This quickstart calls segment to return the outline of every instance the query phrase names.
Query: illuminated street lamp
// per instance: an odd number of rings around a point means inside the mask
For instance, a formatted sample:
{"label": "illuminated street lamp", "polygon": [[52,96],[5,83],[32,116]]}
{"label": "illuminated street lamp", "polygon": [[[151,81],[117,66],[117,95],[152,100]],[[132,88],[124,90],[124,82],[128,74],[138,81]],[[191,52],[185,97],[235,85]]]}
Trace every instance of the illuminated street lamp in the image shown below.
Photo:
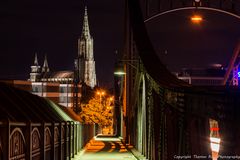
{"label": "illuminated street lamp", "polygon": [[[95,93],[98,95],[99,95],[99,105],[102,109],[103,106],[102,105],[102,96],[106,95],[104,94],[106,93],[102,90],[100,90]],[[100,132],[102,133],[102,128],[100,128],[101,130]]]}
{"label": "illuminated street lamp", "polygon": [[102,97],[103,95],[104,97],[105,93],[104,91],[99,91],[98,90],[97,95],[99,95],[100,99],[100,103],[101,105]]}
{"label": "illuminated street lamp", "polygon": [[[107,100],[107,106],[106,104],[107,108],[106,107],[107,110],[105,111],[112,114],[113,112],[114,107],[113,109],[114,106],[113,101],[114,101],[114,97],[112,96],[110,96]],[[113,134],[113,127],[114,129],[113,124],[114,119],[112,116],[111,121],[111,125],[108,126],[108,134]]]}
{"label": "illuminated street lamp", "polygon": [[122,76],[126,74],[126,72],[124,70],[123,64],[122,63],[118,63],[115,68],[114,71],[114,75]]}
{"label": "illuminated street lamp", "polygon": [[114,70],[114,75],[120,76],[124,76],[126,73],[125,69],[124,68],[124,64],[127,65],[131,66],[130,67],[135,69],[138,70],[138,67],[137,67],[131,63],[134,62],[138,62],[139,65],[140,61],[139,59],[137,60],[120,60],[117,64]]}
{"label": "illuminated street lamp", "polygon": [[[201,22],[202,22],[203,19],[201,15],[197,14],[193,14],[195,15],[191,16],[191,19],[192,23],[199,24]],[[193,6],[195,6],[196,7],[195,12],[197,12],[198,7],[202,6],[201,5],[201,0],[194,0]]]}
{"label": "illuminated street lamp", "polygon": [[123,71],[124,70],[120,71],[116,71],[115,70],[114,75],[119,75],[119,76],[127,74]]}
{"label": "illuminated street lamp", "polygon": [[199,24],[201,21],[202,23],[203,18],[199,15],[194,15],[191,17],[191,21],[194,23]]}
{"label": "illuminated street lamp", "polygon": [[[114,115],[116,122],[116,127],[115,125],[116,132],[114,133],[118,136],[122,136],[124,134],[123,131],[124,122],[126,124],[127,118],[123,116],[126,116],[128,111],[127,112],[126,102],[126,94],[125,94],[127,91],[127,86],[126,82],[127,76],[131,76],[126,74],[126,71],[129,71],[130,68],[135,70],[136,71],[140,70],[140,59],[121,59],[116,62],[114,70],[114,80],[115,100]],[[127,132],[128,128],[128,127],[126,125],[126,131]],[[123,107],[126,108],[126,109],[124,112]],[[129,67],[129,68],[127,67],[128,65]],[[122,120],[125,119],[125,121]],[[127,135],[128,135],[127,133],[126,134]]]}
{"label": "illuminated street lamp", "polygon": [[111,97],[107,100],[109,100],[109,106],[111,106],[114,99],[114,97]]}
{"label": "illuminated street lamp", "polygon": [[97,94],[100,95],[104,95],[106,93],[103,91],[98,91]]}

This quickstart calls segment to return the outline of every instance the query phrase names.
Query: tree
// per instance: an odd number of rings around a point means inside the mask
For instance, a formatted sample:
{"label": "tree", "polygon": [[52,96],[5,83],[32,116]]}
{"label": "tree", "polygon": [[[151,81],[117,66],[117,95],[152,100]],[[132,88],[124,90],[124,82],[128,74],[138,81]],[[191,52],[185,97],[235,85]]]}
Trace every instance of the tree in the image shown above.
{"label": "tree", "polygon": [[81,118],[83,123],[91,124],[96,123],[100,125],[101,126],[111,126],[113,122],[113,118],[112,107],[113,107],[112,98],[103,96],[95,95],[89,100],[87,104],[82,104],[81,106],[81,110],[82,108],[80,115]]}

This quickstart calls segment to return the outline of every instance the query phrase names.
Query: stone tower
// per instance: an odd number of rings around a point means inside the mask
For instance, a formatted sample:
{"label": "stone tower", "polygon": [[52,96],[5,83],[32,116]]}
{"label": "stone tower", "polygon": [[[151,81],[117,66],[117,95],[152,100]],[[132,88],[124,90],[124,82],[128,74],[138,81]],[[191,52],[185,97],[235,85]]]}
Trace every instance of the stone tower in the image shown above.
{"label": "stone tower", "polygon": [[92,88],[96,86],[96,79],[95,64],[93,52],[93,39],[90,34],[89,25],[88,20],[87,7],[85,7],[85,11],[84,15],[83,24],[82,33],[78,40],[78,58],[77,56],[78,68],[79,80]]}
{"label": "stone tower", "polygon": [[48,73],[50,70],[48,65],[47,56],[45,55],[44,59],[44,63],[42,69],[42,73]]}
{"label": "stone tower", "polygon": [[35,54],[34,63],[31,67],[30,79],[29,80],[33,82],[36,82],[40,80],[41,72],[41,67],[38,63],[37,53]]}

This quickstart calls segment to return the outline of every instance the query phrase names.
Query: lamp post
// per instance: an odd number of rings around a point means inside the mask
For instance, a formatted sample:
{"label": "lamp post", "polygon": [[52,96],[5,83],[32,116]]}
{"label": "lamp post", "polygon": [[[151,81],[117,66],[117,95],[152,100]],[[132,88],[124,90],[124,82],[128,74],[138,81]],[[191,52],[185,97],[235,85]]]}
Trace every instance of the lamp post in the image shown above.
{"label": "lamp post", "polygon": [[[118,76],[117,77],[115,74],[114,79],[114,85],[115,97],[115,101],[114,105],[115,103],[114,112],[114,119],[116,120],[115,133],[116,136],[121,136],[121,132],[120,134],[121,129],[121,125],[122,121],[121,116],[121,106],[120,101],[121,103],[120,97],[120,93],[121,87],[120,89],[121,82],[120,78],[122,77]],[[121,76],[122,72],[118,72],[120,73],[118,75],[120,74]]]}
{"label": "lamp post", "polygon": [[[106,110],[107,108],[107,113],[109,113],[113,114],[113,103],[112,103],[114,99],[113,97],[109,97],[107,100],[107,105],[105,106],[107,106]],[[112,116],[110,121],[111,123],[109,127],[108,125],[108,134],[113,134],[113,117]]]}
{"label": "lamp post", "polygon": [[105,92],[103,91],[98,91],[97,94],[99,95],[100,99],[100,106],[102,103],[102,96],[106,95],[105,94]]}
{"label": "lamp post", "polygon": [[122,76],[126,75],[126,71],[124,69],[124,64],[128,65],[135,69],[136,70],[138,70],[138,67],[132,64],[131,62],[138,62],[140,65],[140,59],[136,60],[120,60],[116,66],[115,65],[114,75],[121,76]]}
{"label": "lamp post", "polygon": [[197,7],[195,8],[195,12],[193,16],[191,16],[191,22],[195,24],[200,24],[203,20],[202,16],[197,13],[197,9],[200,5],[201,7],[201,0],[194,0],[193,5],[193,6]]}
{"label": "lamp post", "polygon": [[[127,105],[126,100],[127,102],[125,95],[126,97],[126,82],[125,84],[126,78],[126,67],[127,65],[134,69],[138,71],[139,69],[140,59],[135,59],[137,60],[119,60],[115,65],[114,74],[114,78],[115,96],[115,117],[117,122],[116,131],[116,135],[118,136],[122,136],[123,119],[124,115],[123,109],[123,105],[125,105],[126,108],[125,109],[125,116],[129,116],[128,115],[128,110],[127,108],[130,106],[126,106]],[[127,132],[126,135],[128,135],[128,129],[129,129],[127,120],[129,119],[126,117],[125,118],[126,132]],[[133,62],[137,62],[137,66],[131,63]]]}
{"label": "lamp post", "polygon": [[[104,94],[106,93],[102,90],[98,90],[100,91],[97,91],[97,95],[99,95],[99,105],[102,111],[103,108],[104,110],[102,103],[102,96],[106,95]],[[102,133],[103,133],[103,128],[102,127],[98,129],[102,130],[99,132]]]}
{"label": "lamp post", "polygon": [[110,97],[109,100],[109,105],[110,107],[112,103],[114,98],[112,97]]}
{"label": "lamp post", "polygon": [[74,64],[74,78],[73,85],[74,83],[73,96],[73,109],[75,113],[79,114],[81,111],[80,104],[79,95],[78,97],[79,91],[79,90],[78,86],[80,81],[79,76],[79,60],[77,59],[75,59]]}

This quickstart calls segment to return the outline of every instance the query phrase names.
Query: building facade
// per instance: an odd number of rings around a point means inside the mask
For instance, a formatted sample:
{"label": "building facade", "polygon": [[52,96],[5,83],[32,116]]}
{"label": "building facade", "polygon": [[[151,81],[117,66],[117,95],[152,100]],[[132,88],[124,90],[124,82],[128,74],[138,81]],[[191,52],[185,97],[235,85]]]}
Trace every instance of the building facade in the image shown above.
{"label": "building facade", "polygon": [[[53,73],[54,72],[50,72],[46,55],[45,54],[44,62],[42,67],[39,65],[38,60],[37,54],[35,54],[34,62],[32,66],[31,67],[31,71],[29,81],[34,82],[50,82],[69,83],[73,83],[75,78],[76,79],[80,80],[77,82],[83,83],[92,88],[96,87],[96,76],[95,63],[93,49],[93,39],[90,33],[88,18],[87,8],[85,7],[82,30],[81,36],[78,39],[78,52],[76,60],[75,58],[75,63],[74,65],[75,67],[73,71],[59,71],[62,73],[57,72]],[[56,76],[59,75],[59,77]],[[78,74],[73,74],[76,73]]]}
{"label": "building facade", "polygon": [[[15,87],[32,93],[33,94],[49,99],[54,102],[62,106],[70,108],[74,107],[74,85],[71,83],[50,82],[35,82],[20,80],[2,80],[0,81],[6,83]],[[78,97],[80,101],[81,93],[79,92],[77,97]],[[81,89],[81,85],[77,85],[79,91]]]}
{"label": "building facade", "polygon": [[41,77],[41,67],[38,63],[38,61],[37,54],[35,54],[34,62],[32,66],[31,67],[31,71],[29,80],[33,82],[39,81]]}
{"label": "building facade", "polygon": [[224,76],[226,71],[225,68],[223,68],[221,64],[214,64],[207,68],[186,68],[182,69],[182,71],[178,73],[175,73],[175,74],[179,80],[180,79],[192,85],[199,86],[217,86],[222,85],[223,79],[224,81]]}
{"label": "building facade", "polygon": [[85,11],[83,23],[82,33],[79,39],[78,40],[78,53],[77,58],[75,61],[75,66],[77,65],[76,69],[78,73],[79,79],[80,82],[84,83],[92,88],[94,88],[96,85],[96,77],[95,64],[93,50],[93,39],[90,34],[90,32],[88,20],[87,8],[85,8]]}
{"label": "building facade", "polygon": [[[68,107],[74,107],[74,99],[76,102],[76,98],[80,99],[81,93],[81,84],[84,84],[92,88],[96,87],[96,78],[95,63],[93,51],[93,39],[90,33],[88,18],[87,8],[85,8],[82,30],[81,36],[78,39],[78,52],[77,57],[74,65],[75,67],[73,71],[60,71],[54,72],[50,71],[48,64],[47,56],[45,55],[44,61],[42,67],[39,65],[38,58],[36,53],[34,58],[34,62],[31,68],[30,78],[26,81],[14,81],[10,82],[15,86],[31,92],[36,95],[48,98],[61,105]],[[76,85],[78,89],[75,90]],[[75,93],[77,90],[78,93]]]}

